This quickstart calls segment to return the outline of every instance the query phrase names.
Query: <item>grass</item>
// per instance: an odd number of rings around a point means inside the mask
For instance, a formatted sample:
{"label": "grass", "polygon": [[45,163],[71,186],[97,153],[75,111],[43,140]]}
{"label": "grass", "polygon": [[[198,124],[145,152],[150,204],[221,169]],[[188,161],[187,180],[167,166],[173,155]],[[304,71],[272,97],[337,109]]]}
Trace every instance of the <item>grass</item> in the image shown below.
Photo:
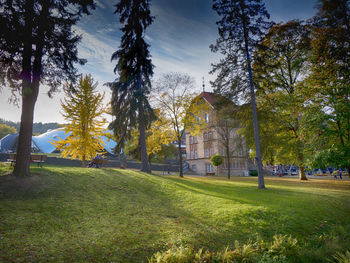
{"label": "grass", "polygon": [[350,239],[350,181],[316,180],[301,182],[296,179],[276,178],[266,178],[267,190],[257,190],[257,178],[234,178],[229,181],[223,178],[188,177],[184,179],[145,174],[129,170],[69,168],[50,166],[42,168],[32,168],[33,176],[19,179],[6,175],[10,168],[5,166],[0,166],[0,208],[0,262],[145,262],[157,251],[162,251],[173,245],[191,245],[196,249],[203,248],[212,250],[219,250],[234,245],[235,239],[242,243],[250,241],[270,242],[275,234],[290,235],[297,239],[302,248],[300,262],[329,262],[337,252],[343,253],[349,249]]}

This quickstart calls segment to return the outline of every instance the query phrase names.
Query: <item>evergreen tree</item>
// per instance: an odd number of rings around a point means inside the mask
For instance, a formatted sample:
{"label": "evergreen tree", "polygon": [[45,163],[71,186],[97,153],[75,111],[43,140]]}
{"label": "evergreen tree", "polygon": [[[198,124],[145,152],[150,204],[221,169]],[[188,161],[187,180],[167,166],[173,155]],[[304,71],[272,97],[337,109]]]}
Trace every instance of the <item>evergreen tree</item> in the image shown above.
{"label": "evergreen tree", "polygon": [[88,75],[83,78],[81,75],[78,84],[74,88],[71,86],[66,88],[65,92],[66,98],[61,104],[63,111],[62,115],[69,124],[63,125],[66,134],[70,133],[68,137],[64,140],[60,140],[52,142],[61,153],[63,157],[68,157],[72,159],[78,159],[82,161],[82,167],[86,166],[86,160],[90,160],[98,152],[104,152],[103,141],[101,137],[104,133],[105,129],[103,128],[106,122],[102,115],[106,113],[106,109],[103,104],[104,95],[96,93],[97,84],[94,84],[91,75]]}
{"label": "evergreen tree", "polygon": [[149,46],[144,39],[144,34],[147,27],[152,23],[154,18],[150,15],[149,0],[120,0],[116,7],[115,13],[120,13],[120,21],[123,25],[122,30],[123,34],[119,50],[114,53],[111,59],[117,62],[114,72],[119,74],[119,78],[113,83],[108,84],[112,90],[112,112],[116,119],[110,124],[110,128],[112,128],[119,142],[117,150],[124,145],[126,140],[130,137],[131,128],[138,127],[142,166],[141,171],[150,172],[150,169],[147,156],[146,139],[146,130],[155,118],[153,111],[148,101],[148,97],[151,85],[150,78],[153,74],[153,66],[150,59]]}
{"label": "evergreen tree", "polygon": [[37,0],[11,0],[0,2],[0,22],[1,26],[0,35],[0,83],[7,86],[11,87],[13,91],[19,91],[22,98],[22,111],[16,162],[14,176],[25,176],[31,174],[29,169],[34,108],[38,96],[40,83],[50,86],[49,95],[67,80],[73,80],[76,76],[76,71],[73,63],[84,63],[84,60],[77,58],[77,45],[80,39],[71,29],[76,24],[83,13],[89,14],[88,7],[94,7],[93,0],[63,0],[59,1]]}
{"label": "evergreen tree", "polygon": [[253,83],[253,76],[251,66],[251,59],[250,54],[253,54],[256,45],[264,34],[267,29],[272,25],[264,20],[270,17],[261,0],[214,0],[213,9],[221,16],[221,20],[217,22],[219,34],[216,44],[211,46],[213,52],[220,52],[224,57],[219,63],[213,66],[212,74],[218,72],[216,83],[212,83],[218,92],[229,94],[232,99],[240,100],[240,95],[246,95],[249,89],[253,116],[254,132],[256,152],[256,156],[258,167],[258,188],[265,188],[262,167],[262,162],[261,158],[257,115],[255,97],[255,93]]}

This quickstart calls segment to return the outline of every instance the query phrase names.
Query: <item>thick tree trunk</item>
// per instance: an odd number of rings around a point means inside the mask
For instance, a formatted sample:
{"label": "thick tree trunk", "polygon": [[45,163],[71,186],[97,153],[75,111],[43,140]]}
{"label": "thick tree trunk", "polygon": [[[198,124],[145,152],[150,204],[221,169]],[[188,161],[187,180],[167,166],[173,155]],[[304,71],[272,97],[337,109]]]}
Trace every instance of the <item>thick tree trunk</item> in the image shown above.
{"label": "thick tree trunk", "polygon": [[32,83],[32,30],[33,26],[34,4],[34,0],[27,0],[25,7],[25,39],[23,48],[22,69],[21,75],[22,81],[22,108],[20,129],[17,148],[16,162],[13,174],[16,176],[30,176],[30,158],[31,148],[32,132],[34,108],[38,90],[34,90]]}
{"label": "thick tree trunk", "polygon": [[306,173],[305,175],[305,170],[304,166],[299,166],[299,174],[300,180],[307,180]]}
{"label": "thick tree trunk", "polygon": [[[18,140],[17,153],[16,158],[16,162],[13,174],[16,176],[30,176],[30,158],[32,137],[33,119],[34,110],[36,98],[35,93],[33,89],[27,87],[23,87],[24,91],[22,97],[22,109],[20,129]],[[33,93],[31,94],[25,94],[27,93]]]}
{"label": "thick tree trunk", "polygon": [[178,140],[178,147],[179,163],[179,176],[182,177],[183,177],[183,161],[181,147],[181,140],[182,139]]}

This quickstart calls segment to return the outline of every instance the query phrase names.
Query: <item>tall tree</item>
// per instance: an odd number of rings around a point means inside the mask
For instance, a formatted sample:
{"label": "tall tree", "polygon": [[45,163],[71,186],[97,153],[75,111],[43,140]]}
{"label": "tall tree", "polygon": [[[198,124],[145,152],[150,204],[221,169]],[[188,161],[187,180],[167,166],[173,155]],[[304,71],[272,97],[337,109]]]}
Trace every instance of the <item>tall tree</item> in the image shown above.
{"label": "tall tree", "polygon": [[64,127],[65,133],[70,135],[66,139],[56,140],[52,142],[56,147],[58,149],[62,151],[60,155],[73,159],[77,158],[82,161],[82,167],[86,167],[86,160],[90,160],[98,152],[103,152],[104,150],[103,141],[101,137],[105,131],[104,126],[107,122],[103,116],[106,112],[106,108],[103,104],[104,95],[96,92],[97,83],[94,84],[93,78],[89,75],[84,76],[86,77],[81,76],[77,85],[74,87],[70,85],[65,88],[66,99],[60,103],[63,109],[62,115],[68,123],[61,126]]}
{"label": "tall tree", "polygon": [[[310,52],[310,44],[309,31],[307,26],[299,21],[290,21],[286,23],[274,25],[263,39],[262,44],[256,51],[255,56],[255,62],[253,66],[255,74],[255,80],[258,86],[257,97],[258,107],[261,115],[265,116],[263,125],[269,128],[274,127],[273,133],[270,133],[270,137],[267,141],[275,148],[276,159],[299,166],[300,180],[307,180],[304,170],[305,163],[304,152],[305,139],[302,135],[302,120],[304,117],[304,110],[303,81],[307,73],[308,67],[308,55]],[[279,146],[283,143],[283,147]]]}
{"label": "tall tree", "polygon": [[113,71],[119,73],[119,78],[113,83],[108,84],[112,89],[112,113],[116,117],[110,126],[114,131],[119,141],[119,148],[123,146],[125,142],[130,136],[131,128],[137,126],[139,131],[140,152],[142,164],[141,171],[150,172],[150,169],[147,156],[146,139],[146,130],[155,118],[153,111],[148,101],[148,97],[151,85],[150,78],[153,74],[153,66],[150,57],[149,46],[144,39],[145,29],[152,23],[154,19],[150,14],[149,0],[120,0],[116,7],[115,13],[120,13],[120,21],[123,25],[122,30],[123,34],[119,50],[113,53],[111,60],[117,60],[117,64]]}
{"label": "tall tree", "polygon": [[77,23],[83,13],[89,14],[88,7],[94,7],[93,0],[68,0],[54,1],[34,0],[0,1],[0,22],[1,26],[0,35],[0,83],[10,87],[14,92],[18,91],[22,99],[22,111],[16,162],[14,176],[26,176],[30,174],[29,169],[34,108],[38,96],[40,83],[50,86],[49,95],[66,81],[75,79],[76,75],[75,63],[84,64],[84,60],[77,58],[77,45],[81,38],[72,31],[72,27]]}
{"label": "tall tree", "polygon": [[[350,171],[350,57],[350,0],[320,0],[318,7],[319,11],[311,22],[311,48],[310,65],[311,71],[306,82],[305,96],[307,100],[308,104],[306,113],[308,117],[305,121],[305,134],[309,140],[309,148],[311,159],[318,159],[317,164],[330,165],[338,167],[346,167]],[[314,130],[318,136],[310,134],[309,130]]]}
{"label": "tall tree", "polygon": [[193,134],[199,134],[201,126],[203,128],[205,124],[203,116],[201,116],[207,109],[205,103],[201,103],[200,98],[191,92],[194,86],[194,81],[192,77],[187,74],[177,73],[169,73],[163,75],[155,84],[153,89],[154,95],[154,102],[160,110],[160,115],[166,118],[172,128],[172,131],[177,141],[178,146],[179,164],[179,176],[183,178],[183,160],[181,146],[182,139],[185,132],[189,131]]}
{"label": "tall tree", "polygon": [[217,91],[227,91],[237,100],[239,95],[244,94],[249,90],[252,109],[257,163],[258,165],[258,188],[265,188],[264,182],[260,149],[258,123],[255,98],[255,94],[253,82],[253,76],[251,66],[251,59],[250,55],[254,52],[256,45],[267,29],[271,26],[271,22],[266,22],[265,19],[269,19],[269,15],[264,5],[261,0],[214,0],[213,8],[222,18],[217,22],[219,33],[219,38],[217,39],[216,44],[211,46],[213,52],[220,52],[224,57],[219,63],[213,66],[213,73],[218,72],[217,84],[215,84]]}
{"label": "tall tree", "polygon": [[[168,157],[162,154],[167,154],[174,155],[174,151],[170,152],[176,147],[171,143],[177,138],[175,138],[170,125],[166,118],[164,116],[160,115],[160,111],[156,109],[155,112],[158,120],[153,121],[151,127],[146,131],[146,135],[147,151],[148,159],[150,166],[152,161],[160,161]],[[136,159],[140,159],[140,155],[139,146],[140,148],[139,139],[139,132],[135,128],[132,132],[132,136],[130,140],[129,139],[127,145],[125,148],[126,153],[132,156]]]}

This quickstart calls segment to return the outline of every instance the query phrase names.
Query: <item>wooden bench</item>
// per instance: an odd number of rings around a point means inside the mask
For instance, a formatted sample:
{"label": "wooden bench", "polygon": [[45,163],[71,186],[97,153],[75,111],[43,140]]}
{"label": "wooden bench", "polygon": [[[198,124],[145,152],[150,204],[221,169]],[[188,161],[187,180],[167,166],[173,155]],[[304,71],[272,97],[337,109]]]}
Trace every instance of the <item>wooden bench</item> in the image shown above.
{"label": "wooden bench", "polygon": [[[45,155],[32,155],[31,153],[30,158],[30,162],[35,163],[37,163],[38,168],[39,166],[42,167],[44,162],[46,161],[47,156]],[[15,166],[14,165],[16,161],[16,154],[13,154],[13,153],[9,155],[9,159],[6,160],[10,162],[11,162],[11,166]]]}

